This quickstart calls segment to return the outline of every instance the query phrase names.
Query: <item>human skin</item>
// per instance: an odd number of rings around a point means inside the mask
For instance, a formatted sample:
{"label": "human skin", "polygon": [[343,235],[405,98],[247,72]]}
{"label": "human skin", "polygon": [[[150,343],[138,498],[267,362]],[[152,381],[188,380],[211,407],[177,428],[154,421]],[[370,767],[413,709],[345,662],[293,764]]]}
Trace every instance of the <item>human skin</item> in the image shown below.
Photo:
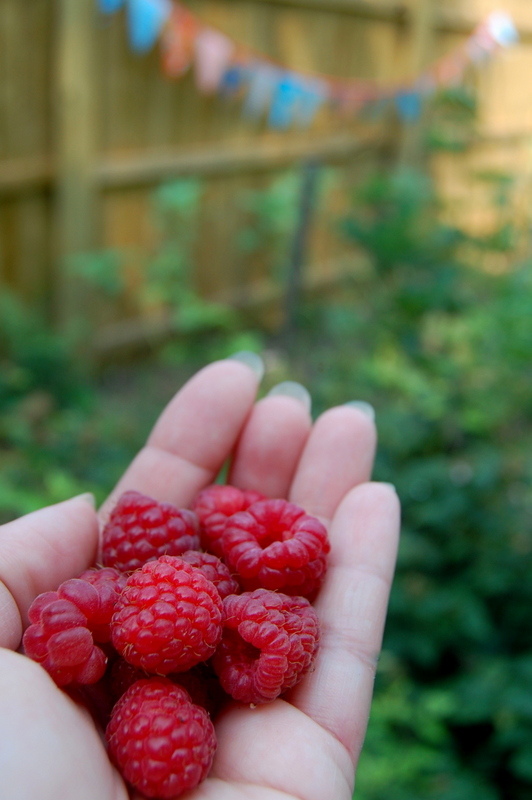
{"label": "human skin", "polygon": [[99,532],[118,495],[130,488],[186,508],[199,490],[212,482],[228,457],[232,457],[228,482],[246,489],[257,489],[272,497],[285,497],[321,519],[329,530],[331,549],[327,576],[315,605],[322,625],[321,645],[314,670],[284,698],[254,709],[235,702],[216,721],[218,749],[209,778],[195,790],[182,796],[190,800],[348,800],[352,796],[356,766],[367,726],[375,672],[395,562],[399,527],[399,503],[392,486],[370,482],[376,439],[375,423],[357,408],[342,405],[324,412],[313,425],[307,407],[292,396],[276,395],[255,402],[259,379],[251,367],[232,359],[213,363],[194,376],[176,395],[163,412],[144,446],[98,514],[83,496],[38,511],[0,527],[0,770],[3,800],[126,800],[130,794],[107,757],[102,737],[86,710],[59,689],[40,666],[17,652],[32,599],[92,565],[98,556]]}

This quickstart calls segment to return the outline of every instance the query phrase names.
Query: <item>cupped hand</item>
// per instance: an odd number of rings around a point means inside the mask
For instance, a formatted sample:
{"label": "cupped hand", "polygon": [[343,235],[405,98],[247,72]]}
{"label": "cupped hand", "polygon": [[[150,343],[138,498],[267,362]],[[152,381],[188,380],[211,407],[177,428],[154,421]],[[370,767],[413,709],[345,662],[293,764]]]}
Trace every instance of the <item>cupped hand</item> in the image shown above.
{"label": "cupped hand", "polygon": [[37,594],[52,589],[92,565],[98,554],[98,531],[118,495],[130,488],[185,508],[195,494],[213,480],[231,455],[228,482],[246,489],[257,489],[270,497],[286,497],[326,523],[331,541],[328,575],[315,604],[323,631],[315,668],[292,692],[268,705],[250,708],[234,702],[216,721],[218,748],[210,777],[195,790],[181,797],[191,800],[345,800],[352,797],[356,766],[366,729],[398,539],[399,503],[391,486],[370,482],[375,446],[375,426],[369,417],[351,405],[329,409],[312,425],[308,409],[297,399],[284,395],[269,396],[255,403],[258,379],[254,371],[236,359],[212,363],[191,379],[166,407],[148,439],[97,516],[86,497],[74,498],[0,527],[0,770],[3,800],[126,800],[129,792],[108,759],[101,736],[87,712],[56,686],[40,666],[17,653],[29,606]]}

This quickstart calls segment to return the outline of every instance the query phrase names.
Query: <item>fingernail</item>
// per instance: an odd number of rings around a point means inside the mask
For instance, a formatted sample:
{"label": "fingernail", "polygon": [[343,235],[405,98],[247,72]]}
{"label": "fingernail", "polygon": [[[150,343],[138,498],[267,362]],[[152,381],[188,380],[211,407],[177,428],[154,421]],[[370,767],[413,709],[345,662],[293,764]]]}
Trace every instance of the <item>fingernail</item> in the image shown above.
{"label": "fingernail", "polygon": [[261,381],[265,370],[264,364],[262,358],[257,354],[251,351],[240,351],[228,357],[228,360],[235,360],[249,367],[256,375],[259,382]]}
{"label": "fingernail", "polygon": [[375,411],[373,406],[365,401],[351,401],[344,404],[349,407],[358,409],[360,411],[370,418],[372,421],[375,420]]}
{"label": "fingernail", "polygon": [[292,381],[287,381],[279,383],[268,392],[268,396],[286,396],[291,397],[301,402],[309,413],[310,412],[312,403],[311,397],[307,389],[302,384]]}
{"label": "fingernail", "polygon": [[395,484],[388,482],[380,482],[379,481],[380,485],[389,487],[391,489],[396,493],[397,493],[397,490]]}
{"label": "fingernail", "polygon": [[90,492],[86,492],[88,493],[83,493],[71,499],[77,499],[82,500],[88,503],[95,509],[96,507],[96,500],[94,494]]}

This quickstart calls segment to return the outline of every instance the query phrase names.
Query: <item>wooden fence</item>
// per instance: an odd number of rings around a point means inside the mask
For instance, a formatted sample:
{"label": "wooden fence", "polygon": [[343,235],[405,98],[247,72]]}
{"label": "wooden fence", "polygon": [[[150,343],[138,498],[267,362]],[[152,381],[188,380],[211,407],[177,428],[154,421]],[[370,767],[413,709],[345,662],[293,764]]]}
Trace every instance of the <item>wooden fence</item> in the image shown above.
{"label": "wooden fence", "polygon": [[[0,282],[45,308],[59,326],[89,312],[99,331],[98,346],[103,350],[145,334],[145,326],[138,326],[133,298],[143,261],[134,255],[153,250],[156,233],[150,221],[151,192],[160,182],[187,175],[202,177],[205,187],[200,211],[201,237],[196,254],[196,285],[205,296],[226,296],[247,278],[236,268],[235,235],[242,212],[236,199],[247,189],[263,185],[275,174],[310,159],[335,168],[346,184],[354,183],[370,165],[388,156],[398,133],[379,123],[350,122],[323,112],[309,131],[277,132],[243,118],[235,105],[197,94],[191,75],[174,82],[162,76],[157,51],[139,58],[129,50],[122,13],[107,19],[98,14],[95,0],[0,0]],[[414,3],[355,0],[189,0],[191,9],[236,39],[293,68],[340,76],[375,78],[384,84],[414,76],[427,62],[457,46],[493,6],[486,0],[418,0]],[[470,171],[490,164],[528,176],[532,83],[526,80],[532,56],[532,11],[528,0],[508,0],[505,4],[521,31],[521,45],[503,53],[479,75],[482,134],[472,156],[437,158],[434,168],[447,194],[461,208],[475,191],[477,224],[489,214],[481,192],[470,183]],[[131,291],[117,301],[96,301],[67,267],[72,254],[111,249],[129,254],[126,269]],[[353,260],[325,215],[316,221],[309,246],[309,281],[328,280]],[[249,275],[251,295],[268,284],[268,273]]]}

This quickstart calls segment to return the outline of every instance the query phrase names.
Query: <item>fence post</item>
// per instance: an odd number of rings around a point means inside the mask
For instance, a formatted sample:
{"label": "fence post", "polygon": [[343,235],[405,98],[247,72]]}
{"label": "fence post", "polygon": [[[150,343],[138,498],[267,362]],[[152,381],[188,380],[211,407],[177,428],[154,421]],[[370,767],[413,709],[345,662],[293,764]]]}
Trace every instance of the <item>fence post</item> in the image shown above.
{"label": "fence post", "polygon": [[312,225],[320,167],[319,163],[312,158],[303,163],[301,173],[301,185],[299,198],[298,219],[292,243],[289,263],[285,297],[285,316],[282,337],[286,342],[289,349],[293,346],[297,327],[297,319],[300,309],[304,278],[303,273]]}
{"label": "fence post", "polygon": [[95,206],[94,168],[96,144],[95,60],[94,56],[95,34],[95,0],[57,0],[57,28],[54,99],[54,150],[56,170],[55,217],[55,284],[53,292],[53,314],[56,325],[63,329],[82,319],[82,311],[86,311],[86,290],[70,273],[69,264],[71,255],[94,248]]}
{"label": "fence post", "polygon": [[[413,80],[421,74],[434,58],[434,40],[436,4],[434,0],[417,0],[412,13],[412,28],[410,70],[409,79]],[[423,157],[423,138],[426,127],[426,106],[423,105],[419,119],[404,124],[399,153],[399,164],[404,167],[415,167]]]}

